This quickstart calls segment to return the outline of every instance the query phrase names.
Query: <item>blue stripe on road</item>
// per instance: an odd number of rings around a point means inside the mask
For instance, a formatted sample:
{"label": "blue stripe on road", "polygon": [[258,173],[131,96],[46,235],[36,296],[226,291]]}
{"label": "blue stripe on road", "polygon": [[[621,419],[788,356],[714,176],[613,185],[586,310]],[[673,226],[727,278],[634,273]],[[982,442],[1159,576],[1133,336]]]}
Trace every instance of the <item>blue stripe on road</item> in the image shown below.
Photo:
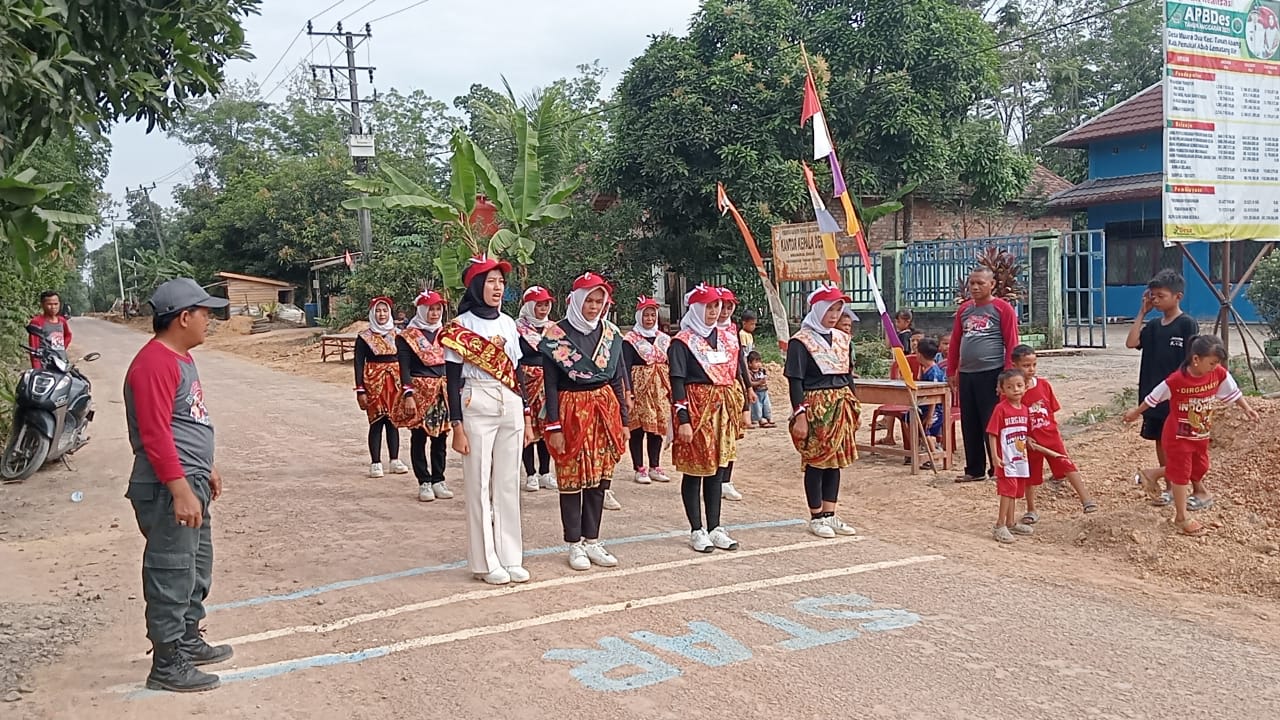
{"label": "blue stripe on road", "polygon": [[[226,603],[206,606],[207,611],[227,610],[302,599],[325,593],[409,577],[461,569],[466,567],[466,561],[456,561],[450,563],[413,568],[400,571],[345,580],[286,593],[260,596]],[[610,546],[639,543],[685,536],[686,531],[668,531],[668,532],[640,535],[608,540]],[[726,526],[726,530],[747,530],[786,527],[802,524],[807,521],[799,519],[785,519]],[[562,544],[554,546],[528,550],[524,554],[527,558],[568,552],[569,545]],[[351,661],[341,660],[341,655],[335,655],[333,661],[326,664],[335,664]]]}

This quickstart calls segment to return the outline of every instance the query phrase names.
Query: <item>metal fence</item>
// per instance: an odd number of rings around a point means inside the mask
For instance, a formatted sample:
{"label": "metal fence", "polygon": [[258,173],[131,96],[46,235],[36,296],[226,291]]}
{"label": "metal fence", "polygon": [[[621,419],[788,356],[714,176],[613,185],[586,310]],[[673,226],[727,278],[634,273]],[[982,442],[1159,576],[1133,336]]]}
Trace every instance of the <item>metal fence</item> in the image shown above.
{"label": "metal fence", "polygon": [[[841,286],[852,299],[851,305],[856,312],[874,308],[875,304],[870,282],[860,257],[856,255],[845,255],[840,257],[837,265],[841,278]],[[808,311],[807,296],[819,285],[819,281],[793,281],[781,283],[780,290],[790,318],[802,318]],[[878,284],[880,283],[881,261],[879,253],[870,253],[872,268]]]}
{"label": "metal fence", "polygon": [[1030,316],[1030,299],[1034,297],[1031,269],[1030,237],[1025,235],[915,242],[907,245],[902,257],[900,273],[902,306],[918,310],[938,310],[954,308],[964,282],[976,264],[980,253],[990,247],[1009,252],[1018,258],[1021,267],[1018,279],[1026,291],[1025,299],[1016,305],[1021,321],[1025,322]]}

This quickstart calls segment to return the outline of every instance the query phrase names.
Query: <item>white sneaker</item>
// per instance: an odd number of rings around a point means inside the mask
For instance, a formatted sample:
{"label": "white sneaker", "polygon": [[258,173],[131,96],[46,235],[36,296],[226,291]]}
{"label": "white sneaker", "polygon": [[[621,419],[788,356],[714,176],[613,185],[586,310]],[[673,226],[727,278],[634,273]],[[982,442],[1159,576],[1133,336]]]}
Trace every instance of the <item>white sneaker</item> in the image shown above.
{"label": "white sneaker", "polygon": [[406,474],[410,472],[410,468],[398,459],[392,459],[389,464],[390,471],[394,474]]}
{"label": "white sneaker", "polygon": [[373,478],[380,478],[384,477],[384,472],[382,464],[380,463],[372,463],[369,470],[368,477]]}
{"label": "white sneaker", "polygon": [[665,483],[671,481],[670,476],[666,474],[664,470],[660,467],[653,467],[649,469],[649,476],[653,481]]}
{"label": "white sneaker", "polygon": [[829,539],[836,537],[836,532],[827,522],[827,518],[812,518],[809,524],[809,529],[811,533],[821,538]]}
{"label": "white sneaker", "polygon": [[1010,527],[1009,530],[1014,534],[1028,536],[1034,534],[1034,529],[1032,526],[1019,522]]}
{"label": "white sneaker", "polygon": [[621,510],[622,506],[615,496],[611,489],[605,489],[605,496],[603,506],[605,510]]}
{"label": "white sneaker", "polygon": [[551,490],[558,490],[557,478],[553,472],[548,472],[540,476],[539,480],[541,488]]}
{"label": "white sneaker", "polygon": [[571,568],[578,571],[584,571],[590,569],[591,561],[589,557],[584,543],[580,541],[571,545],[569,551],[568,563]]}
{"label": "white sneaker", "polygon": [[530,574],[526,569],[521,566],[506,567],[505,569],[509,576],[512,583],[524,583],[530,580]]}
{"label": "white sneaker", "polygon": [[436,497],[431,485],[429,484],[420,484],[418,499],[421,502],[430,502],[435,501]]}
{"label": "white sneaker", "polygon": [[696,551],[702,553],[709,553],[713,551],[714,547],[706,530],[701,528],[692,532],[690,538],[690,546]]}
{"label": "white sneaker", "polygon": [[1003,544],[1015,543],[1015,539],[1008,527],[1002,526],[993,527],[993,538],[997,541]]}
{"label": "white sneaker", "polygon": [[505,568],[498,568],[487,574],[475,573],[474,576],[488,584],[495,585],[505,585],[511,583],[511,577]]}
{"label": "white sneaker", "polygon": [[742,494],[733,486],[732,482],[727,482],[722,484],[722,498],[733,501],[739,501],[743,500]]}
{"label": "white sneaker", "polygon": [[539,476],[535,474],[532,474],[527,476],[524,486],[524,490],[528,492],[536,492],[539,488]]}
{"label": "white sneaker", "polygon": [[585,552],[590,562],[601,567],[615,567],[618,563],[617,559],[606,549],[600,541],[585,543]]}
{"label": "white sneaker", "polygon": [[731,538],[723,528],[718,527],[710,531],[709,536],[710,541],[717,549],[733,551],[737,550],[739,546],[737,541]]}
{"label": "white sneaker", "polygon": [[857,534],[856,529],[843,521],[839,516],[834,515],[826,519],[828,526],[838,535],[849,536],[853,536]]}
{"label": "white sneaker", "polygon": [[647,485],[651,483],[651,478],[647,468],[640,468],[636,470],[635,477],[635,482],[642,485]]}
{"label": "white sneaker", "polygon": [[450,499],[454,497],[454,493],[449,489],[445,481],[441,481],[432,484],[431,487],[435,498],[440,499]]}

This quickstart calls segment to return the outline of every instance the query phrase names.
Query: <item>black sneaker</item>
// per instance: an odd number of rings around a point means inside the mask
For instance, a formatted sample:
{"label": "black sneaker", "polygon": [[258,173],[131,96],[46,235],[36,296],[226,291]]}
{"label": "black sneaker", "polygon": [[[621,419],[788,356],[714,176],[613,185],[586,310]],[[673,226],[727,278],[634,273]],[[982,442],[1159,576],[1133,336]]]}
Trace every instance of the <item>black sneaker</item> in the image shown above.
{"label": "black sneaker", "polygon": [[181,650],[178,642],[157,644],[153,645],[152,668],[145,682],[148,689],[183,693],[208,691],[217,688],[221,683],[217,676],[198,670]]}
{"label": "black sneaker", "polygon": [[231,658],[234,653],[231,645],[224,645],[212,646],[203,640],[204,630],[195,623],[189,623],[187,627],[186,634],[178,643],[180,651],[189,659],[194,666],[199,666],[223,662]]}

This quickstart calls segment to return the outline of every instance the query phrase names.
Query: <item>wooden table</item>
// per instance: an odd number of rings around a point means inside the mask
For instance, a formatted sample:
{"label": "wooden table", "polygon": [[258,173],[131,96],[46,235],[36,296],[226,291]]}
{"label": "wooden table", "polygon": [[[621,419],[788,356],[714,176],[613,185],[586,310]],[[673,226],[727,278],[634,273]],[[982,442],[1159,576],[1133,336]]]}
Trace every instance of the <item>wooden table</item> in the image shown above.
{"label": "wooden table", "polygon": [[357,335],[353,333],[346,334],[326,334],[321,336],[321,342],[322,362],[326,361],[328,356],[339,353],[340,361],[345,361],[345,356],[347,352],[351,352],[354,358],[355,346]]}
{"label": "wooden table", "polygon": [[[943,415],[943,446],[941,450],[941,469],[951,470],[954,446],[951,418],[951,393],[947,384],[939,382],[917,382],[917,390],[911,391],[902,380],[874,379],[860,379],[855,380],[855,392],[861,404],[885,405],[890,404],[912,407],[941,403]],[[919,473],[920,455],[929,456],[919,445],[921,434],[919,412],[909,412],[904,436],[915,439],[917,450],[880,445],[858,444],[859,451],[888,456],[913,458],[911,465],[911,475]]]}

